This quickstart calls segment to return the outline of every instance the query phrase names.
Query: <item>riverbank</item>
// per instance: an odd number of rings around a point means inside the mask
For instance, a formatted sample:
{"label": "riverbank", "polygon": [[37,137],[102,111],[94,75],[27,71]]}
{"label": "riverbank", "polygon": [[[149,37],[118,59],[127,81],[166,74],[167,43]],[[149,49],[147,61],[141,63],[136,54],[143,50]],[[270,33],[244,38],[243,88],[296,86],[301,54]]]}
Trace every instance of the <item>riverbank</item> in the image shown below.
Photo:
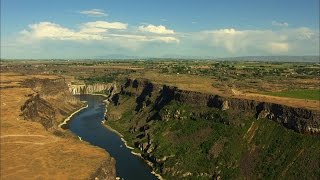
{"label": "riverbank", "polygon": [[88,104],[85,105],[87,106],[84,106],[79,109],[75,111],[70,115],[60,124],[57,126],[63,129],[62,127],[63,125],[67,125],[67,122],[70,121],[71,118],[76,114],[82,110],[86,108],[88,108]]}
{"label": "riverbank", "polygon": [[105,94],[95,93],[91,94],[90,95],[102,96],[108,98],[109,98],[109,96]]}
{"label": "riverbank", "polygon": [[[119,136],[120,136],[122,142],[125,144],[126,148],[131,149],[131,154],[132,154],[139,157],[145,161],[151,168],[153,168],[153,164],[152,162],[147,160],[142,157],[141,153],[137,153],[132,151],[134,148],[135,150],[135,148],[128,145],[127,141],[123,138],[124,136],[119,132],[108,125],[104,123],[103,122],[103,126],[109,130],[115,133]],[[159,180],[164,180],[164,178],[159,174],[152,170],[151,174],[155,175]]]}
{"label": "riverbank", "polygon": [[125,145],[127,148],[132,150],[135,148],[130,146],[129,146],[126,140],[123,138],[124,136],[116,130],[111,127],[108,125],[104,123],[103,122],[103,126],[107,128],[109,130],[113,132],[119,136],[121,140]]}

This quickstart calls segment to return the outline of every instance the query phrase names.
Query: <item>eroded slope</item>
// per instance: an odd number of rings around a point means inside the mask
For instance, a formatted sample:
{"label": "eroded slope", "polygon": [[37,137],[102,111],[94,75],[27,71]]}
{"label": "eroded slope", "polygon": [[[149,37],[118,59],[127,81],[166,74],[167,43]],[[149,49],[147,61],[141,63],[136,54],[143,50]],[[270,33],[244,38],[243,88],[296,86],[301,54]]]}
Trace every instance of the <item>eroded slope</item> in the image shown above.
{"label": "eroded slope", "polygon": [[122,133],[131,146],[135,147],[135,151],[141,153],[143,157],[153,163],[154,169],[164,177],[170,179],[236,179],[240,177],[247,179],[259,179],[263,178],[280,179],[286,178],[293,179],[319,179],[320,142],[319,137],[319,111],[300,108],[260,101],[240,99],[233,97],[228,98],[215,95],[182,90],[168,86],[156,84],[147,80],[128,80],[121,88],[121,92],[113,96],[112,100],[108,107],[107,124]]}
{"label": "eroded slope", "polygon": [[57,126],[65,118],[74,111],[83,105],[78,100],[74,99],[68,91],[62,79],[55,76],[22,76],[18,74],[8,73],[1,73],[1,178],[6,179],[33,179],[37,178],[44,179],[85,179],[97,177],[111,179],[115,179],[115,161],[108,153],[101,149],[80,141],[69,132],[61,130]]}

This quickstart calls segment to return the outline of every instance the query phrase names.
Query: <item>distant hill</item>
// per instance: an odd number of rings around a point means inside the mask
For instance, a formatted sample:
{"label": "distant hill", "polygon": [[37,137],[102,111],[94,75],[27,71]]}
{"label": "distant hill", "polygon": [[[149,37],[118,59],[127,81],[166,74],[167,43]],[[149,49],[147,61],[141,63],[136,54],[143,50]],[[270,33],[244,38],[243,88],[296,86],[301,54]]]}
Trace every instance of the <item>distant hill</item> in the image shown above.
{"label": "distant hill", "polygon": [[227,57],[221,58],[210,56],[194,56],[174,55],[165,55],[161,57],[157,57],[139,56],[126,55],[118,54],[110,54],[112,55],[98,56],[93,59],[155,59],[159,60],[164,59],[183,59],[188,60],[188,59],[192,60],[196,59],[199,60],[203,59],[207,60],[211,59],[218,60],[222,60],[229,61],[227,60],[234,61],[262,61],[283,62],[320,62],[319,56],[249,56],[231,57]]}
{"label": "distant hill", "polygon": [[126,55],[120,54],[111,54],[109,55],[105,55],[86,58],[74,58],[76,59],[71,58],[63,59],[59,58],[59,59],[54,58],[46,59],[11,59],[1,58],[0,61],[9,60],[52,60],[50,61],[57,60],[102,60],[100,61],[109,60],[138,60],[136,59],[145,60],[210,60],[231,61],[256,61],[277,62],[312,62],[316,63],[316,62],[320,63],[320,56],[250,56],[228,57],[224,57],[222,58],[210,56],[195,56],[173,55],[167,55],[159,57],[143,56]]}

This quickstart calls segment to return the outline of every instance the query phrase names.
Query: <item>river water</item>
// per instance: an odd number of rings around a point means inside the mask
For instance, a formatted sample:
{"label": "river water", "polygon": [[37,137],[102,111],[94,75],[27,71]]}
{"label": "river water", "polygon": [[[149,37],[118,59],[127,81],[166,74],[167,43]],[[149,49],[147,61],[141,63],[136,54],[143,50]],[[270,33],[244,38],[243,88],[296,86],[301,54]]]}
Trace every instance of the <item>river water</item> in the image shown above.
{"label": "river water", "polygon": [[88,108],[82,110],[73,116],[68,123],[68,127],[72,132],[81,137],[83,141],[86,141],[93,145],[98,146],[104,149],[109,152],[111,156],[115,158],[116,162],[116,166],[117,176],[122,178],[126,180],[153,180],[158,179],[151,173],[151,169],[141,158],[136,156],[131,153],[130,149],[127,149],[117,134],[104,127],[100,122],[104,119],[105,105],[103,102],[104,98],[103,96],[89,95],[81,95],[79,97],[81,101],[87,101],[88,105]]}

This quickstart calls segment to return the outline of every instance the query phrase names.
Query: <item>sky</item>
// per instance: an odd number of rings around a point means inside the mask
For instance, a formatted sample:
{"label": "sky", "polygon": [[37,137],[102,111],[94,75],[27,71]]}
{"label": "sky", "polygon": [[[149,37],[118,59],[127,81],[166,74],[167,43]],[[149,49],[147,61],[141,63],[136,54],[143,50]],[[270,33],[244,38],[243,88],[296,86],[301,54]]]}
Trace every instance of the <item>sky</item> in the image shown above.
{"label": "sky", "polygon": [[294,56],[311,55],[319,56],[319,0],[185,0],[64,0],[1,0],[1,58],[20,59],[60,59],[64,58],[71,59],[100,58],[126,56],[147,57],[224,57],[247,56],[271,56],[290,55]]}

